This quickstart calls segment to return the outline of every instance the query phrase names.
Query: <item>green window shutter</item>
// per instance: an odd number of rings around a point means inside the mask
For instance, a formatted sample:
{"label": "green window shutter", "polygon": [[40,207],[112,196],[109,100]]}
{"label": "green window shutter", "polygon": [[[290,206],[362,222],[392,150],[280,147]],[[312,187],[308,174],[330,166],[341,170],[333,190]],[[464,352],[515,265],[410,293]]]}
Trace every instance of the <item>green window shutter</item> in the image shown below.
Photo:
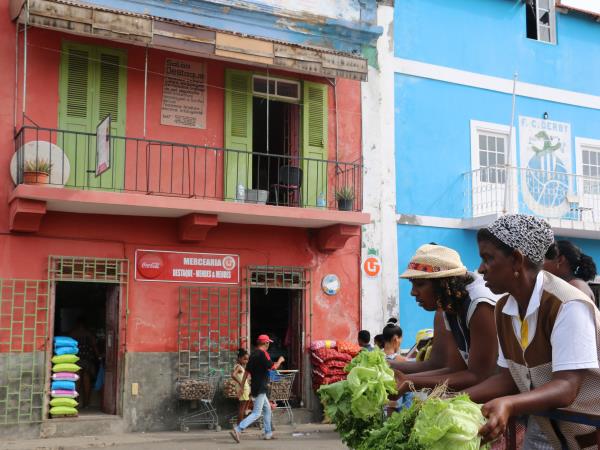
{"label": "green window shutter", "polygon": [[320,194],[327,196],[327,175],[328,169],[326,161],[328,156],[328,86],[323,84],[303,82],[303,116],[302,120],[303,128],[302,153],[303,161],[302,165],[303,173],[303,202],[305,206],[317,206],[317,200]]}
{"label": "green window shutter", "polygon": [[92,56],[90,50],[87,46],[69,43],[64,45],[61,60],[59,92],[59,128],[75,131],[88,131],[88,127],[92,114],[92,108],[91,99],[93,95],[93,79]]}
{"label": "green window shutter", "polygon": [[[68,42],[64,42],[61,60],[59,91],[59,121],[58,126],[62,130],[94,133],[99,122],[110,113],[112,118],[111,134],[125,136],[126,100],[126,57],[124,51]],[[95,138],[83,135],[59,134],[56,142],[64,151],[69,161],[71,172],[66,184],[70,187],[83,188],[92,188],[119,189],[123,187],[125,142],[122,140],[113,141],[111,162],[112,168],[100,177],[96,178],[94,174],[96,159]]]}
{"label": "green window shutter", "polygon": [[[126,132],[126,84],[127,80],[126,55],[122,50],[97,47],[95,60],[96,86],[97,94],[94,105],[94,120],[92,124],[94,133],[98,123],[110,114],[111,118],[111,134],[117,136],[125,136]],[[112,139],[111,144],[111,168],[99,177],[91,175],[90,186],[106,189],[123,189],[125,172],[125,141],[121,139]],[[96,158],[94,146],[93,165],[88,170],[95,170]]]}
{"label": "green window shutter", "polygon": [[252,188],[252,110],[253,106],[252,97],[252,76],[250,72],[235,70],[226,70],[225,77],[225,148],[240,152],[226,152],[225,159],[225,175],[224,198],[231,201],[236,198],[237,185],[242,184],[246,190]]}

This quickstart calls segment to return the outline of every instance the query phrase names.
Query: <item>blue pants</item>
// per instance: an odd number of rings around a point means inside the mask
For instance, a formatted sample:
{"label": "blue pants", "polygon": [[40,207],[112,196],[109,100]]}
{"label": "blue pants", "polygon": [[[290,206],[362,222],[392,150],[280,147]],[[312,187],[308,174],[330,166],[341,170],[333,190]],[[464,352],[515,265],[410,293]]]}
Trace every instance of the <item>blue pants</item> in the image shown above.
{"label": "blue pants", "polygon": [[269,437],[272,435],[271,416],[271,407],[268,399],[266,393],[257,395],[259,396],[253,398],[253,409],[250,415],[243,420],[235,429],[239,432],[245,429],[258,419],[263,414],[263,421],[265,436]]}

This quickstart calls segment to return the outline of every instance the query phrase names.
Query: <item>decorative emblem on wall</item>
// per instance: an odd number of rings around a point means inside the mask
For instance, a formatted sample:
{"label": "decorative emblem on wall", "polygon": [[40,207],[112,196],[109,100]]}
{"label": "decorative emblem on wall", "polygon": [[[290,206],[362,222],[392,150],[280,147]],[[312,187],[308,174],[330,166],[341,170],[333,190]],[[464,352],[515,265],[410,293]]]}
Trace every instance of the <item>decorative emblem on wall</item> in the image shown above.
{"label": "decorative emblem on wall", "polygon": [[524,211],[547,217],[561,218],[569,211],[567,197],[571,189],[570,176],[571,172],[570,127],[569,123],[564,123],[527,117],[519,117],[520,133],[521,166],[526,168],[521,177],[521,191],[525,204],[529,211]]}
{"label": "decorative emblem on wall", "polygon": [[331,296],[337,294],[340,288],[340,281],[337,275],[333,274],[327,274],[322,280],[322,289],[324,293]]}

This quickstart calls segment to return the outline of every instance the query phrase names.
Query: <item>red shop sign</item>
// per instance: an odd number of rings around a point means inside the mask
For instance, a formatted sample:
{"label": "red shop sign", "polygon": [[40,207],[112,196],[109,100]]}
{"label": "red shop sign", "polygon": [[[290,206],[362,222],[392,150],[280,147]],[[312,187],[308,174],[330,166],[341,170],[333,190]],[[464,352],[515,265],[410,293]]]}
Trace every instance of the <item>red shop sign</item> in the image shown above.
{"label": "red shop sign", "polygon": [[174,252],[151,250],[136,250],[135,259],[135,280],[140,281],[150,281],[196,283],[225,284],[239,284],[239,255],[200,253]]}

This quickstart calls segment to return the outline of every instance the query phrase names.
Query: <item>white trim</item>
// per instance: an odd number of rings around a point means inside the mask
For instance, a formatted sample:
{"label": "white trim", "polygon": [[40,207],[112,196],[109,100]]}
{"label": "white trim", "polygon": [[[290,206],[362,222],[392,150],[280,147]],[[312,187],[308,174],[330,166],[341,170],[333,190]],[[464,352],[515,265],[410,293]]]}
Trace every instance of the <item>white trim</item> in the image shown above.
{"label": "white trim", "polygon": [[[396,215],[396,221],[398,225],[405,225],[452,229],[478,230],[487,226],[502,215],[501,213],[495,213],[484,216],[462,219],[406,214],[400,213]],[[593,222],[589,222],[547,218],[548,222],[557,236],[581,238],[586,239],[596,239],[600,230],[600,223]]]}
{"label": "white trim", "polygon": [[[436,80],[513,95],[513,79],[491,76],[473,72],[396,57],[394,61],[394,71],[397,73]],[[516,86],[516,95],[520,96],[593,109],[600,110],[600,96],[588,94],[545,86],[517,81]]]}

